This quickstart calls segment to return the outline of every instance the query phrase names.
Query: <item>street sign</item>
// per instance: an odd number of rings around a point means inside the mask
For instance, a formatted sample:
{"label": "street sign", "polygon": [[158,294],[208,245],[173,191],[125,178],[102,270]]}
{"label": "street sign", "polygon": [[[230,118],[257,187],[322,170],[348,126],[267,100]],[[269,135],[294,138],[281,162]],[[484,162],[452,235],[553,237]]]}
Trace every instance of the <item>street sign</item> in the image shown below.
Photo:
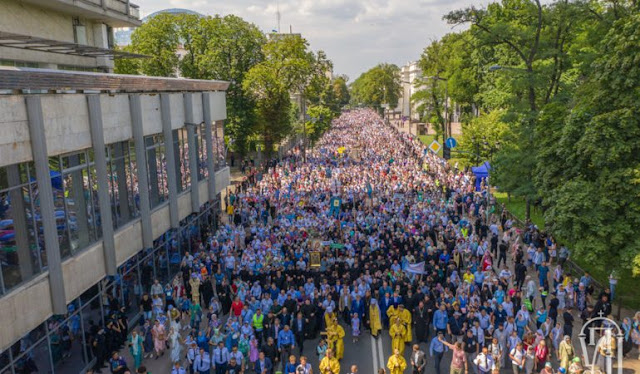
{"label": "street sign", "polygon": [[454,148],[457,146],[457,142],[455,138],[451,137],[450,136],[447,140],[446,138],[445,145],[449,148]]}
{"label": "street sign", "polygon": [[430,143],[429,148],[432,152],[437,153],[442,147],[438,141],[434,140],[433,140],[431,144]]}

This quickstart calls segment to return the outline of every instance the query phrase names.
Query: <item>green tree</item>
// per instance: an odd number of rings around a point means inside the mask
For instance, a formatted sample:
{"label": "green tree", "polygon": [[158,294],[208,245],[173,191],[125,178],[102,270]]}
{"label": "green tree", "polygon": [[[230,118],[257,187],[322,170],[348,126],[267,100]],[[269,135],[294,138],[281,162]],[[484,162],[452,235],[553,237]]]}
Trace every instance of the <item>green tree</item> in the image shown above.
{"label": "green tree", "polygon": [[310,119],[305,122],[305,127],[303,130],[312,145],[329,129],[332,121],[336,114],[328,107],[320,105],[315,105],[308,108],[307,113]]}
{"label": "green tree", "polygon": [[180,43],[180,38],[179,21],[185,15],[178,15],[162,13],[155,16],[148,20],[140,27],[132,33],[130,50],[149,56],[150,58],[140,59],[139,73],[152,76],[156,76],[175,77],[178,71],[179,57],[176,52]]}
{"label": "green tree", "polygon": [[234,140],[233,149],[243,155],[248,151],[248,139],[257,129],[256,103],[253,97],[244,89],[243,85],[247,72],[265,58],[262,49],[266,42],[264,34],[253,24],[247,22],[237,16],[229,15],[224,17],[207,18],[205,30],[209,30],[208,37],[202,39],[198,44],[206,44],[205,52],[198,55],[195,61],[196,70],[205,73],[199,76],[200,79],[217,79],[231,82],[227,92],[227,119],[225,123],[225,133]]}
{"label": "green tree", "polygon": [[[227,92],[227,119],[225,125],[225,134],[233,140],[231,148],[241,154],[246,154],[249,138],[257,129],[256,102],[243,88],[245,74],[255,65],[263,60],[262,48],[266,42],[264,34],[255,26],[236,16],[230,15],[223,17],[205,17],[187,14],[159,14],[146,22],[133,33],[131,45],[125,48],[126,51],[148,54],[152,59],[134,60],[118,60],[116,66],[116,72],[127,74],[141,74],[167,76],[173,76],[177,73],[187,78],[224,80],[231,82]],[[177,54],[178,46],[185,50],[182,59]]]}
{"label": "green tree", "polygon": [[575,88],[576,79],[566,74],[572,68],[568,52],[575,38],[576,28],[584,27],[586,19],[583,2],[560,1],[544,6],[537,0],[504,0],[490,4],[485,8],[471,7],[449,13],[445,18],[451,24],[469,23],[481,51],[489,54],[489,58],[479,59],[498,67],[486,67],[491,73],[486,76],[481,85],[480,101],[484,103],[486,109],[506,108],[509,113],[509,119],[518,143],[499,151],[492,174],[501,181],[500,187],[504,190],[527,198],[527,217],[530,211],[530,202],[539,195],[535,184],[536,156],[540,149],[539,135],[546,132],[537,121],[542,108],[565,95]]}
{"label": "green tree", "polygon": [[348,78],[345,74],[335,77],[332,83],[332,88],[334,97],[336,101],[340,108],[341,108],[349,104],[350,100],[350,96],[348,86],[347,87]]}
{"label": "green tree", "polygon": [[513,135],[509,123],[504,121],[505,114],[505,110],[496,110],[473,119],[469,123],[464,124],[459,147],[461,151],[459,158],[467,160],[467,164],[479,164],[486,160],[492,160],[494,156],[501,147],[506,146],[510,147],[513,142]]}
{"label": "green tree", "polygon": [[617,19],[599,45],[602,53],[592,64],[591,73],[576,95],[576,105],[566,117],[557,148],[558,159],[564,162],[563,173],[546,180],[549,208],[545,215],[555,233],[573,243],[575,255],[604,270],[613,268],[632,269],[636,275],[640,275],[640,238],[635,231],[640,220],[640,105],[637,98],[640,91],[640,66],[636,63],[640,57],[640,45],[629,41],[640,39],[640,15],[637,13]]}
{"label": "green tree", "polygon": [[400,70],[396,65],[384,63],[376,66],[364,73],[351,84],[351,104],[358,105],[362,104],[373,108],[382,113],[382,104],[388,104],[391,109],[397,107],[401,92]]}
{"label": "green tree", "polygon": [[[123,74],[136,75],[140,74],[140,59],[136,58],[119,58],[114,60],[114,72],[117,74]],[[117,47],[116,49],[121,51],[135,53],[135,52],[131,46],[126,46],[124,47]]]}
{"label": "green tree", "polygon": [[413,102],[418,104],[417,110],[422,121],[433,124],[438,124],[436,131],[437,135],[442,135],[443,144],[445,140],[445,128],[447,125],[446,120],[449,116],[445,117],[445,100],[448,93],[448,72],[447,67],[450,63],[451,51],[449,40],[456,37],[454,34],[449,34],[441,40],[434,41],[424,50],[418,63],[423,75],[415,84],[418,89],[411,98]]}
{"label": "green tree", "polygon": [[308,80],[313,71],[314,55],[308,49],[308,42],[304,39],[297,35],[278,35],[265,44],[263,48],[264,60],[254,66],[247,72],[243,85],[244,90],[250,93],[257,103],[256,112],[258,119],[258,132],[262,139],[267,156],[271,154],[275,145],[282,141],[293,130],[290,115],[291,102],[290,94],[300,90]]}

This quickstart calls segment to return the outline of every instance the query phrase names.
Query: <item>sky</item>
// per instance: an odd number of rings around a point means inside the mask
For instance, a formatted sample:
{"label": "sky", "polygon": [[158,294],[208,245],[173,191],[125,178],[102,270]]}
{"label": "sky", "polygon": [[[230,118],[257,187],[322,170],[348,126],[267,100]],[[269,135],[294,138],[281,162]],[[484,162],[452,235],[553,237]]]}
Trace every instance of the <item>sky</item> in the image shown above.
{"label": "sky", "polygon": [[419,58],[422,51],[431,41],[438,39],[446,33],[460,30],[451,26],[442,20],[442,16],[452,10],[463,8],[470,5],[482,5],[486,1],[476,0],[209,0],[131,0],[139,6],[143,16],[166,8],[185,8],[207,15],[223,15],[234,14],[256,25],[264,32],[270,32],[278,27],[276,14],[279,6],[281,17],[281,32],[289,32],[290,25],[294,33],[301,33],[309,42],[312,50],[324,50],[333,62],[335,74],[346,74],[352,82],[362,73],[379,63],[386,62],[402,66]]}

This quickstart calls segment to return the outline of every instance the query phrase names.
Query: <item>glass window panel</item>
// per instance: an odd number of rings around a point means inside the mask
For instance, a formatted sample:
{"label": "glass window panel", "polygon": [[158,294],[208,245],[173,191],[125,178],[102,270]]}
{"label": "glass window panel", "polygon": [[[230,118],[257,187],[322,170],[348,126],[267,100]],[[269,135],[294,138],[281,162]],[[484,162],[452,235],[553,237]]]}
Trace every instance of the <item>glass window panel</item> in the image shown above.
{"label": "glass window panel", "polygon": [[147,159],[150,194],[150,203],[152,208],[157,206],[168,199],[168,190],[166,168],[166,161],[164,143],[161,135],[154,135],[146,138]]}
{"label": "glass window panel", "polygon": [[202,180],[208,176],[207,166],[206,168],[207,160],[206,148],[205,137],[205,125],[203,124],[196,127],[196,142],[197,146],[198,166],[199,173],[198,176],[198,180]]}
{"label": "glass window panel", "polygon": [[33,372],[49,372],[51,367],[50,362],[48,339],[46,337],[46,328],[44,323],[41,324],[18,341],[12,345],[11,349],[16,373],[27,372],[27,368],[31,368]]}
{"label": "glass window panel", "polygon": [[48,339],[45,338],[34,347],[26,352],[16,360],[14,364],[16,373],[20,373],[24,372],[29,373],[33,372],[44,373],[51,372],[52,367],[51,364],[51,359]]}
{"label": "glass window panel", "polygon": [[[140,210],[139,201],[138,174],[136,153],[135,152],[135,145],[133,141],[128,141],[129,149],[127,167],[127,188],[132,198],[136,218],[139,215]],[[144,154],[143,157],[144,160]]]}
{"label": "glass window panel", "polygon": [[83,169],[83,182],[85,198],[87,199],[90,204],[88,206],[89,221],[92,237],[92,242],[99,240],[102,236],[100,208],[98,197],[98,193],[97,172],[93,163],[92,163],[85,169]]}
{"label": "glass window panel", "polygon": [[48,323],[51,352],[56,373],[73,374],[80,372],[86,365],[82,335],[82,329],[80,312],[76,306],[76,304],[69,305],[69,310],[74,312],[63,316],[58,315],[51,318]]}
{"label": "glass window panel", "polygon": [[182,257],[180,250],[180,238],[175,230],[171,230],[169,234],[169,244],[168,248],[169,252],[168,255],[170,270],[170,274],[173,275],[177,274],[180,270],[180,266]]}
{"label": "glass window panel", "polygon": [[139,310],[138,306],[142,295],[142,287],[140,283],[139,268],[137,258],[135,257],[122,267],[123,293],[124,303],[123,305],[126,309],[128,318],[131,319],[137,314]]}
{"label": "glass window panel", "polygon": [[0,184],[3,188],[0,192],[0,262],[1,266],[0,279],[0,293],[10,289],[29,279],[34,275],[40,273],[42,268],[40,264],[39,253],[36,242],[36,235],[33,224],[33,218],[30,194],[30,189],[35,187],[35,182],[29,183],[28,164],[16,164],[0,168]]}
{"label": "glass window panel", "polygon": [[130,145],[128,141],[112,144],[107,146],[108,160],[108,179],[111,209],[112,207],[113,224],[114,228],[120,227],[138,216],[138,210],[136,202],[137,188],[137,176],[135,166],[135,150]]}
{"label": "glass window panel", "polygon": [[93,338],[97,333],[101,324],[102,326],[102,317],[100,305],[101,297],[95,297],[82,307],[81,312],[82,330],[83,334],[81,337],[81,343],[84,347],[86,353],[86,357],[89,362],[94,358],[94,348],[91,344]]}
{"label": "glass window panel", "polygon": [[0,373],[3,374],[7,373],[11,373],[11,370],[9,366],[11,361],[10,352],[9,348],[6,350],[0,353],[0,369]]}
{"label": "glass window panel", "polygon": [[[65,203],[66,199],[62,174],[62,168],[65,162],[69,164],[69,159],[60,157],[51,157],[49,160],[51,183],[53,194],[54,205],[55,225],[57,230],[60,250],[62,258],[71,257],[71,244],[68,229],[68,222]],[[43,228],[42,215],[38,214],[37,218],[39,229],[44,236]]]}
{"label": "glass window panel", "polygon": [[162,242],[155,250],[153,259],[154,261],[154,265],[156,270],[155,275],[162,285],[166,285],[169,279],[168,268],[168,264],[166,243]]}
{"label": "glass window panel", "polygon": [[63,163],[71,166],[63,171],[63,184],[65,209],[56,213],[56,225],[68,232],[71,252],[75,253],[85,248],[100,237],[101,232],[97,228],[99,224],[99,211],[96,206],[97,201],[95,168],[86,163],[90,160],[85,152],[62,157]]}

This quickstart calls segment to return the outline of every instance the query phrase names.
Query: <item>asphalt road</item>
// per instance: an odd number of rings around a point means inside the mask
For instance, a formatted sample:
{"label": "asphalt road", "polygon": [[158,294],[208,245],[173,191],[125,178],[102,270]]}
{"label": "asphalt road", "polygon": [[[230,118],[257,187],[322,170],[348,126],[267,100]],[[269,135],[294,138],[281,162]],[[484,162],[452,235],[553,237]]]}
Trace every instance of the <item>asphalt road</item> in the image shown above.
{"label": "asphalt road", "polygon": [[[346,325],[342,324],[346,334],[344,340],[345,348],[344,357],[341,361],[341,373],[349,373],[350,365],[357,365],[359,374],[377,374],[379,368],[386,368],[388,358],[391,354],[391,341],[388,331],[383,331],[377,339],[373,338],[367,331],[363,332],[356,343],[353,339],[350,329]],[[168,350],[160,359],[144,359],[143,363],[151,373],[170,373],[171,368],[170,355]],[[319,373],[319,364],[316,349],[319,339],[305,341],[303,353],[308,359],[315,373]],[[425,373],[435,373],[434,360],[429,357],[428,344],[420,344],[421,349],[427,353],[428,361]],[[441,373],[449,373],[450,351],[441,362]],[[410,361],[411,344],[407,344],[404,355],[408,366]],[[129,364],[134,363],[127,349],[121,352]],[[295,347],[293,352],[298,358],[298,351]],[[282,370],[280,366],[276,366],[275,372]],[[410,373],[410,367],[407,367],[406,373]],[[432,331],[430,336],[434,336]]]}

